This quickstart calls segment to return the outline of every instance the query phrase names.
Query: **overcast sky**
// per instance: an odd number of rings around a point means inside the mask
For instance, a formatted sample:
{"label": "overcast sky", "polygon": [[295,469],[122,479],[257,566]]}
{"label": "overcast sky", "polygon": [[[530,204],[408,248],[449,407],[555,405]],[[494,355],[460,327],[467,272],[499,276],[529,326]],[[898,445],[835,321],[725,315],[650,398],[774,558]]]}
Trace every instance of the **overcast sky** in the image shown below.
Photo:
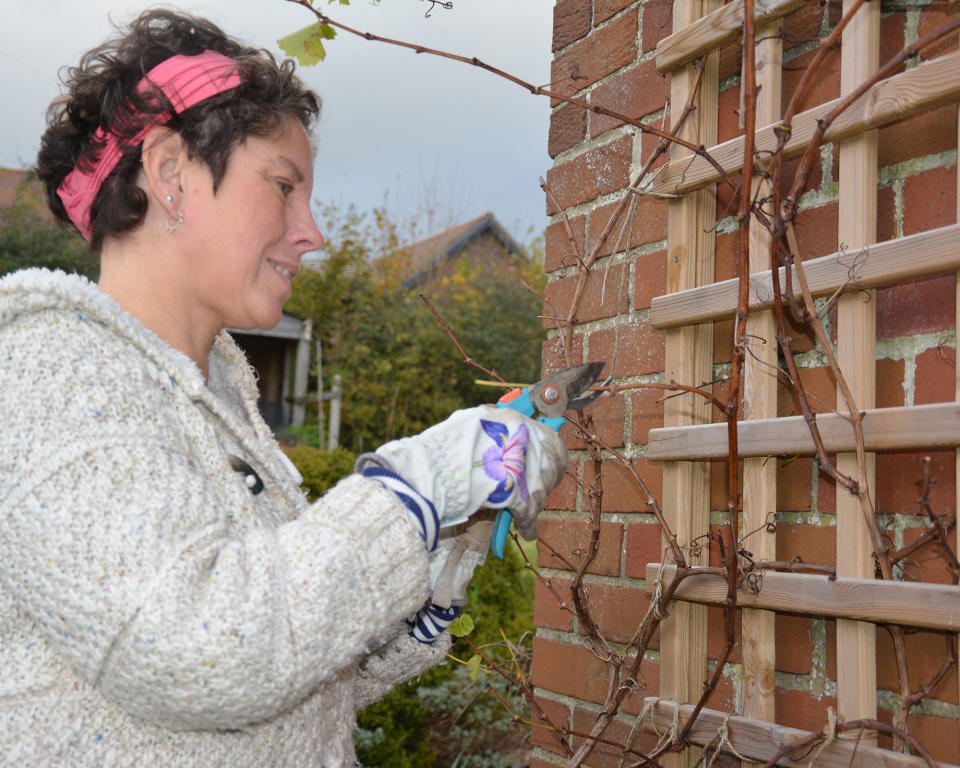
{"label": "overcast sky", "polygon": [[[327,60],[299,72],[323,100],[313,194],[318,203],[355,204],[362,212],[382,204],[388,191],[391,214],[400,218],[414,213],[425,196],[435,197],[443,217],[466,220],[490,210],[518,240],[545,228],[544,199],[537,180],[551,164],[546,152],[549,112],[548,101],[477,68],[342,34],[327,45]],[[82,53],[101,42],[110,33],[110,19],[122,23],[152,4],[130,0],[3,0],[3,23],[0,27],[0,100],[3,115],[0,136],[0,167],[29,167],[34,162],[48,104],[59,91],[58,69],[76,63]],[[318,0],[337,20],[360,29],[478,58],[535,84],[547,84],[549,73],[553,0],[453,0],[452,10],[435,7],[429,18],[423,18],[429,3],[418,0],[384,0],[376,7],[368,0],[354,0],[348,8]],[[244,41],[279,52],[276,40],[314,21],[307,10],[282,0],[182,0],[174,7],[205,16]]]}

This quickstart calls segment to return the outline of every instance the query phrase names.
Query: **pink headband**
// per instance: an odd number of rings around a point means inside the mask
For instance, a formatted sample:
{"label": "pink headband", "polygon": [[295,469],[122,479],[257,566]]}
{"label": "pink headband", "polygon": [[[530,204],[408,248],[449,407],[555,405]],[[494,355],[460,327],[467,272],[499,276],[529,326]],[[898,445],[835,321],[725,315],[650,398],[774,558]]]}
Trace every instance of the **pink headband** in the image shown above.
{"label": "pink headband", "polygon": [[[138,84],[138,92],[143,93],[151,88],[160,88],[178,114],[206,99],[234,88],[245,82],[236,62],[224,54],[209,50],[197,55],[174,55],[152,68]],[[104,144],[97,160],[89,171],[82,170],[79,165],[66,176],[57,192],[71,220],[78,228],[82,236],[89,241],[92,233],[91,210],[95,198],[103,182],[116,166],[123,155],[120,141],[115,133],[98,128],[91,141]],[[126,146],[133,146],[141,143],[149,131],[169,119],[169,112],[151,116],[150,120]]]}

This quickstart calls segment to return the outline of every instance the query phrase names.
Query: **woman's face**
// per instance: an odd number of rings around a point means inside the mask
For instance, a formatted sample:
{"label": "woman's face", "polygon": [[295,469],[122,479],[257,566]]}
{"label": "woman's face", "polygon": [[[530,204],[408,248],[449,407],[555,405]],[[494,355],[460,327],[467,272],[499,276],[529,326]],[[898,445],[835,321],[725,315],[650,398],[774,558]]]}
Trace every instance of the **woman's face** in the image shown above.
{"label": "woman's face", "polygon": [[183,196],[183,226],[171,236],[181,238],[178,245],[185,248],[190,274],[186,277],[202,322],[211,322],[217,329],[228,327],[243,329],[275,327],[281,317],[282,306],[291,293],[291,277],[298,272],[302,254],[322,247],[323,237],[316,225],[310,207],[313,179],[312,151],[306,133],[298,121],[289,118],[281,132],[270,138],[250,137],[232,151],[217,193],[213,194],[212,175],[200,161],[192,162]]}

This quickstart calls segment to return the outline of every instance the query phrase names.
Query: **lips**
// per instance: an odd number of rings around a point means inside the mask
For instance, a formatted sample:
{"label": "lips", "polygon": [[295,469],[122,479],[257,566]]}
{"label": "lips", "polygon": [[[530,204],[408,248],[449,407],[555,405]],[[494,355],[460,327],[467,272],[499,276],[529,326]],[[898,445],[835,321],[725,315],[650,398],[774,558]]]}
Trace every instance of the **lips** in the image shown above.
{"label": "lips", "polygon": [[268,259],[268,262],[272,268],[285,277],[289,279],[299,271],[298,267],[292,265],[286,266]]}

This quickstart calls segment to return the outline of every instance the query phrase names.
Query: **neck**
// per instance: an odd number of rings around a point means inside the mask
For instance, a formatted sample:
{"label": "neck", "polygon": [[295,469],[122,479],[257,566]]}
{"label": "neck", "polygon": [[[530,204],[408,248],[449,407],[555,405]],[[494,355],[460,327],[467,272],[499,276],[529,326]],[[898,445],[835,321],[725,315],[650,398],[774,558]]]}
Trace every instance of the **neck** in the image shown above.
{"label": "neck", "polygon": [[191,304],[189,286],[180,284],[190,271],[179,268],[175,262],[185,257],[177,251],[154,247],[148,249],[140,248],[133,237],[129,241],[110,239],[102,248],[99,288],[166,343],[185,354],[196,363],[206,380],[208,372],[209,352],[215,338],[221,329]]}

